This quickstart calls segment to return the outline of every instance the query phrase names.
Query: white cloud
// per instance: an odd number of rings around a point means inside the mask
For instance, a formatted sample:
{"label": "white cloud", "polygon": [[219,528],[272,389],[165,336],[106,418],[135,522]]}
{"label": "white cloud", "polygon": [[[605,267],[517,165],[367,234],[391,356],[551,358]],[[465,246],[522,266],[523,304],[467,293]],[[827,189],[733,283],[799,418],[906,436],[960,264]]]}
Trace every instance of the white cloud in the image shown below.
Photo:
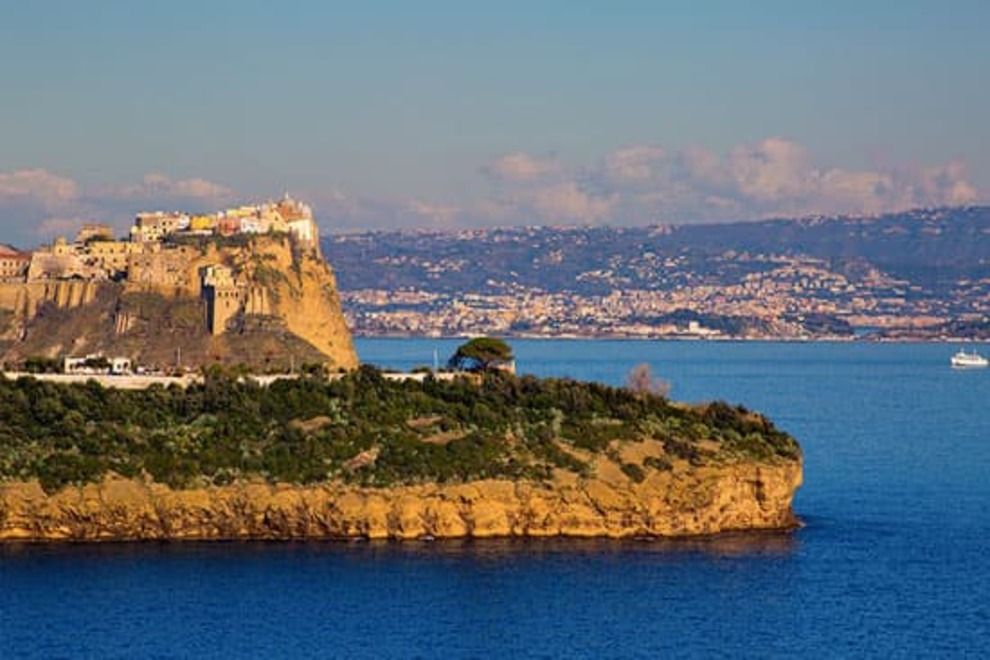
{"label": "white cloud", "polygon": [[905,205],[892,198],[896,191],[893,178],[890,174],[872,171],[849,171],[838,169],[832,169],[822,174],[818,182],[818,195],[823,206],[829,207],[829,212],[852,213],[878,213],[886,209]]}
{"label": "white cloud", "polygon": [[493,180],[514,183],[535,182],[558,174],[563,170],[561,165],[554,157],[541,157],[519,152],[502,155],[481,168],[483,173]]}
{"label": "white cloud", "polygon": [[159,173],[152,173],[144,176],[140,184],[124,186],[110,193],[114,196],[124,198],[160,200],[158,199],[199,200],[221,203],[231,200],[234,196],[233,191],[228,187],[200,178],[194,178],[179,180],[173,180],[167,176]]}
{"label": "white cloud", "polygon": [[574,221],[582,223],[591,223],[607,217],[611,204],[609,199],[591,195],[580,189],[576,183],[572,181],[537,190],[532,196],[531,201],[532,207],[541,219],[547,221]]}
{"label": "white cloud", "polygon": [[51,217],[43,219],[36,227],[34,232],[39,239],[46,240],[61,236],[70,237],[75,235],[78,230],[84,223],[93,222],[92,219],[77,217]]}
{"label": "white cloud", "polygon": [[681,150],[676,156],[681,169],[681,177],[687,180],[703,182],[707,187],[727,188],[732,187],[732,178],[729,173],[724,167],[721,159],[718,154],[702,147],[693,146]]}
{"label": "white cloud", "polygon": [[632,183],[645,183],[654,180],[657,176],[667,165],[667,151],[662,147],[654,145],[634,145],[616,150],[606,155],[603,161],[603,168],[605,176],[612,181]]}
{"label": "white cloud", "polygon": [[928,168],[924,170],[920,187],[924,196],[942,199],[946,204],[968,204],[974,202],[978,197],[977,191],[966,179],[966,165],[961,161],[955,160],[943,165]]}
{"label": "white cloud", "polygon": [[[354,197],[334,188],[302,194],[329,230],[572,223],[643,224],[740,220],[814,214],[870,214],[926,206],[970,204],[988,200],[969,180],[964,161],[923,166],[858,169],[822,166],[807,147],[787,138],[773,137],[750,144],[738,145],[720,153],[697,145],[676,149],[649,143],[624,145],[586,164],[569,164],[555,157],[516,152],[501,155],[480,169],[492,188],[479,198],[458,200],[372,196]],[[225,185],[197,177],[174,179],[162,173],[150,173],[134,184],[93,187],[43,169],[18,169],[0,174],[0,241],[30,245],[53,234],[70,234],[83,222],[107,222],[123,233],[139,210],[174,209],[194,212],[215,210],[238,200],[237,194]]]}
{"label": "white cloud", "polygon": [[420,199],[415,199],[410,201],[405,205],[408,211],[425,219],[433,226],[440,227],[449,227],[454,225],[454,222],[462,210],[456,206],[439,204]]}
{"label": "white cloud", "polygon": [[55,208],[78,197],[78,185],[72,180],[51,173],[43,169],[22,169],[8,173],[0,172],[0,201],[10,202],[15,201],[36,203],[46,208]]}
{"label": "white cloud", "polygon": [[44,238],[60,235],[70,235],[84,222],[105,222],[123,233],[137,211],[161,208],[192,211],[211,210],[234,199],[235,195],[229,188],[200,178],[174,180],[162,174],[148,174],[138,184],[111,186],[85,186],[72,179],[41,169],[20,169],[0,174],[0,242],[10,242],[29,246]]}
{"label": "white cloud", "polygon": [[[967,178],[965,163],[957,161],[925,168],[853,169],[821,167],[807,147],[786,138],[773,137],[751,144],[737,145],[721,155],[697,145],[674,151],[655,144],[628,145],[608,153],[590,167],[566,167],[559,163],[552,180],[517,177],[517,186],[506,185],[507,176],[493,189],[491,198],[476,208],[480,215],[498,223],[573,221],[631,224],[757,219],[761,217],[818,214],[872,214],[916,207],[967,204],[986,199]],[[524,154],[514,154],[514,162],[529,162]]]}
{"label": "white cloud", "polygon": [[795,143],[779,138],[769,138],[755,145],[741,145],[731,151],[727,160],[730,178],[743,196],[758,201],[777,201],[803,197],[813,193],[817,185],[818,172],[812,168],[810,156],[805,148]]}

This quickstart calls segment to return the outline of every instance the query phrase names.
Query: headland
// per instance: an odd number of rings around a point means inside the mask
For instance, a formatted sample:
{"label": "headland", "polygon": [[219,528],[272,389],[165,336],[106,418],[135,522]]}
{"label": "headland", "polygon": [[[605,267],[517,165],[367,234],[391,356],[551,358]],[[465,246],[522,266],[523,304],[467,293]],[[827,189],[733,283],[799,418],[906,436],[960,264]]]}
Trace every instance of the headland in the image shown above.
{"label": "headland", "polygon": [[506,536],[681,536],[795,526],[792,498],[802,479],[801,452],[796,442],[761,415],[719,402],[696,407],[672,403],[662,397],[589,383],[497,373],[448,379],[390,380],[370,367],[338,377],[305,377],[262,385],[213,372],[184,388],[153,387],[145,391],[105,389],[94,384],[62,385],[34,380],[0,381],[8,435],[0,445],[0,541],[41,541],[477,537]]}
{"label": "headland", "polygon": [[198,370],[205,366],[244,364],[257,371],[284,371],[307,364],[321,364],[332,370],[355,368],[358,361],[342,314],[334,274],[320,251],[317,227],[309,207],[287,197],[281,201],[233,208],[210,215],[191,215],[180,212],[138,213],[127,240],[116,240],[108,225],[84,225],[72,242],[61,238],[28,254],[7,250],[0,257],[0,342],[4,363],[18,363],[37,357],[55,360],[98,358],[127,360],[129,367],[153,371]]}
{"label": "headland", "polygon": [[127,240],[116,240],[105,225],[85,225],[72,242],[61,239],[30,254],[0,253],[0,337],[6,364],[61,376],[0,378],[0,541],[376,538],[531,536],[679,536],[795,526],[791,499],[802,478],[800,446],[760,414],[719,402],[696,406],[673,403],[654,391],[504,373],[481,359],[474,373],[420,373],[396,377],[359,364],[341,309],[334,274],[322,255],[311,209],[289,198],[205,215],[139,213]]}

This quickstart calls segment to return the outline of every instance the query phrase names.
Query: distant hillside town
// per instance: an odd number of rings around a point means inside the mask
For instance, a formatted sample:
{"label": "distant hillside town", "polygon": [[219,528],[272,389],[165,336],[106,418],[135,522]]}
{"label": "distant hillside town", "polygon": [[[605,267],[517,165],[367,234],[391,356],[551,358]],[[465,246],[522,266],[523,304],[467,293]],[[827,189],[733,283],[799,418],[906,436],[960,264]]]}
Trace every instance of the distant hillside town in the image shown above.
{"label": "distant hillside town", "polygon": [[351,329],[359,335],[467,335],[698,338],[847,338],[945,340],[990,338],[990,206],[906,210],[877,216],[814,217],[697,225],[527,227],[437,231],[373,231],[324,237],[324,251],[339,270],[340,292]]}

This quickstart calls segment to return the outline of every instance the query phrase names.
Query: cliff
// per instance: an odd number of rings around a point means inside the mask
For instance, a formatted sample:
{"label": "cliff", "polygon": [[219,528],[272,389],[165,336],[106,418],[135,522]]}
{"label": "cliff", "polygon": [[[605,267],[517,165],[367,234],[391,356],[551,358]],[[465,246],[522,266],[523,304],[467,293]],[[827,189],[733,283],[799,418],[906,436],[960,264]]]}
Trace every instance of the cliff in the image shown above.
{"label": "cliff", "polygon": [[650,471],[640,483],[607,472],[586,480],[561,471],[552,482],[489,480],[450,485],[433,484],[374,489],[334,483],[315,486],[251,483],[176,491],[164,485],[110,475],[100,483],[65,488],[48,496],[36,482],[0,483],[0,541],[270,539],[387,538],[391,539],[572,536],[577,537],[687,536],[741,530],[790,528],[797,523],[790,503],[803,477],[800,460],[775,464],[749,462],[696,468],[682,466],[671,472]]}
{"label": "cliff", "polygon": [[387,538],[502,536],[674,536],[793,526],[792,497],[801,480],[801,450],[796,440],[760,414],[718,401],[701,405],[677,404],[657,395],[566,379],[545,379],[494,372],[471,378],[392,379],[368,365],[335,377],[307,376],[264,387],[212,369],[199,384],[142,391],[0,378],[0,540],[295,538],[365,537]]}
{"label": "cliff", "polygon": [[[208,364],[248,364],[261,370],[277,370],[312,362],[328,364],[333,369],[353,369],[358,361],[340,306],[334,274],[315,245],[302,244],[284,235],[262,235],[236,242],[205,240],[133,257],[122,280],[55,280],[0,284],[0,310],[5,310],[0,336],[6,362],[33,356],[55,357],[99,353],[129,357],[143,365],[198,367]],[[228,287],[205,287],[206,273],[222,269],[229,277]]]}

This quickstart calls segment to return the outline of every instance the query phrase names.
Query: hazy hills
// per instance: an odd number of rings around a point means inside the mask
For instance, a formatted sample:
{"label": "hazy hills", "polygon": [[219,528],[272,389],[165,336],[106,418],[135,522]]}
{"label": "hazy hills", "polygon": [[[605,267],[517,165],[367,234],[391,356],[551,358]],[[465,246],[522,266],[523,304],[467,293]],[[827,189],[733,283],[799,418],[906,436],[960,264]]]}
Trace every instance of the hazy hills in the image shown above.
{"label": "hazy hills", "polygon": [[654,337],[693,335],[702,326],[722,337],[755,338],[849,337],[867,329],[883,331],[873,335],[917,339],[990,338],[990,206],[915,210],[872,217],[822,217],[701,225],[633,227],[528,227],[450,231],[379,231],[325,237],[324,249],[338,269],[342,300],[352,328],[358,334],[435,335],[507,334]]}
{"label": "hazy hills", "polygon": [[469,292],[495,295],[517,286],[547,291],[600,295],[620,286],[641,289],[663,289],[701,280],[716,284],[736,281],[743,275],[765,269],[765,257],[799,255],[824,260],[829,267],[851,277],[874,268],[936,296],[953,289],[959,281],[990,277],[990,206],[915,210],[872,217],[822,217],[716,224],[639,227],[536,227],[450,231],[379,231],[325,237],[323,247],[337,270],[341,291],[364,289],[417,289],[446,293]]}

